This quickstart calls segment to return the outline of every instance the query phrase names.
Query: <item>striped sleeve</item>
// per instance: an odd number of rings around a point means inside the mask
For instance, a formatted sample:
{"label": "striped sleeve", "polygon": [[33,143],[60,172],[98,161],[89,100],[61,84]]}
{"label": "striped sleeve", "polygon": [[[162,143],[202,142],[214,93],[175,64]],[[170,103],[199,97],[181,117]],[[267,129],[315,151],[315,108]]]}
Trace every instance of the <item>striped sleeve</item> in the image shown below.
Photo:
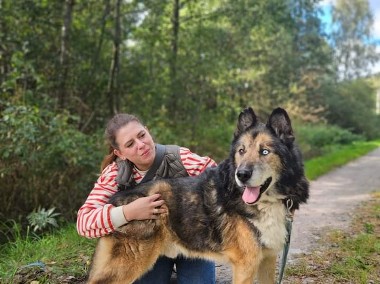
{"label": "striped sleeve", "polygon": [[117,185],[116,181],[117,171],[117,167],[116,163],[112,163],[104,169],[87,198],[85,202],[78,211],[77,220],[77,230],[80,235],[89,238],[95,238],[103,236],[115,230],[111,220],[111,210],[115,208],[112,204],[106,204],[112,195],[117,192]]}
{"label": "striped sleeve", "polygon": [[191,152],[188,148],[180,147],[180,152],[181,160],[183,164],[189,175],[190,176],[194,176],[198,175],[204,171],[207,167],[211,167],[216,166],[216,162],[209,157],[208,156],[202,157],[196,154]]}
{"label": "striped sleeve", "polygon": [[134,166],[132,172],[134,181],[138,184],[142,181],[143,177],[136,169]]}

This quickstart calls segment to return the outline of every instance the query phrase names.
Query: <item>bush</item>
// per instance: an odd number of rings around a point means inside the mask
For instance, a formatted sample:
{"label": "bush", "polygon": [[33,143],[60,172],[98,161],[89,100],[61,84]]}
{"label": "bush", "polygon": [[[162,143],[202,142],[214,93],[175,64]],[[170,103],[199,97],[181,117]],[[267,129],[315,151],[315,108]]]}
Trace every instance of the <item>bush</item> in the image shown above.
{"label": "bush", "polygon": [[351,132],[365,136],[367,140],[375,139],[380,137],[380,129],[378,126],[380,121],[380,117],[375,112],[375,108],[376,104],[375,99],[375,90],[370,83],[362,79],[359,79],[355,81],[348,81],[339,83],[337,86],[324,87],[322,90],[325,100],[327,106],[325,116],[329,124],[336,125],[342,128],[351,130]]}
{"label": "bush", "polygon": [[48,110],[43,110],[35,106],[5,104],[0,102],[1,113],[0,120],[0,186],[2,190],[0,221],[11,219],[20,220],[20,215],[24,222],[27,214],[40,206],[46,208],[55,207],[66,219],[74,219],[76,211],[84,200],[93,183],[95,175],[99,170],[101,141],[100,135],[85,135],[75,128],[76,118],[66,113],[56,114]]}
{"label": "bush", "polygon": [[343,129],[337,126],[322,124],[309,124],[307,125],[303,125],[296,128],[297,135],[296,135],[298,143],[302,150],[305,159],[308,159],[325,154],[331,150],[331,149],[340,145],[347,145],[352,143],[356,141],[364,141],[365,139],[362,135],[354,134],[347,129]]}

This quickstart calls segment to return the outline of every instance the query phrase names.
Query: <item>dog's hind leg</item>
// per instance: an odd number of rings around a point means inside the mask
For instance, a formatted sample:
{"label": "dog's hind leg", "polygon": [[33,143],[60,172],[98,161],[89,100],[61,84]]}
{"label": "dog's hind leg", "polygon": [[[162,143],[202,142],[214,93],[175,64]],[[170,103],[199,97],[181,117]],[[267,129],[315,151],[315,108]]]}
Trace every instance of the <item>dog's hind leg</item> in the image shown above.
{"label": "dog's hind leg", "polygon": [[160,254],[160,248],[154,240],[142,240],[126,239],[124,240],[118,239],[112,236],[106,236],[99,240],[94,257],[87,284],[116,284],[121,283],[125,284],[132,283],[141,276],[153,266]]}
{"label": "dog's hind leg", "polygon": [[277,255],[274,250],[264,249],[262,262],[260,262],[258,274],[258,279],[260,284],[271,284],[275,283],[276,262],[277,258]]}

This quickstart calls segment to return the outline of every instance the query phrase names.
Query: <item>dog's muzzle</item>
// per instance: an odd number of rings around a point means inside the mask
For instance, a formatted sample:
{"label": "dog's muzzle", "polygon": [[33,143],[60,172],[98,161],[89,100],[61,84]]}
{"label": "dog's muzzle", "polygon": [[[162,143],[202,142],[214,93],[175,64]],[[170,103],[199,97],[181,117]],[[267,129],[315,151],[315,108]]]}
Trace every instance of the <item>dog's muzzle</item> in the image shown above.
{"label": "dog's muzzle", "polygon": [[236,173],[237,178],[243,183],[244,183],[250,179],[252,175],[252,171],[253,172],[251,169],[243,168],[244,169],[239,169]]}

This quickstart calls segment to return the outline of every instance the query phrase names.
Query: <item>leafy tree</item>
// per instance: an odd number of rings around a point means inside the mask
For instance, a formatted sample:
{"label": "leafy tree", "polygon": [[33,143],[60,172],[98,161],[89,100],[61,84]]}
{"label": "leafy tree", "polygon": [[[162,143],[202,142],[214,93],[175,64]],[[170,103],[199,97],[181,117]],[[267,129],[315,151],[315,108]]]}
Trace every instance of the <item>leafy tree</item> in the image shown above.
{"label": "leafy tree", "polygon": [[338,72],[341,72],[341,76],[344,80],[356,78],[365,75],[369,72],[369,66],[379,60],[376,50],[376,45],[371,42],[371,31],[374,22],[373,15],[370,9],[368,0],[357,0],[353,1],[337,0],[335,5],[332,10],[332,16],[333,25],[332,40],[335,52],[335,55]]}
{"label": "leafy tree", "polygon": [[349,130],[357,134],[362,135],[368,139],[372,139],[380,136],[380,131],[378,126],[379,118],[375,112],[375,91],[370,83],[363,79],[359,79],[354,81],[346,81],[341,83],[337,86],[330,86],[330,88],[325,89],[325,93],[327,105],[326,114],[327,121],[331,124],[336,125]]}

